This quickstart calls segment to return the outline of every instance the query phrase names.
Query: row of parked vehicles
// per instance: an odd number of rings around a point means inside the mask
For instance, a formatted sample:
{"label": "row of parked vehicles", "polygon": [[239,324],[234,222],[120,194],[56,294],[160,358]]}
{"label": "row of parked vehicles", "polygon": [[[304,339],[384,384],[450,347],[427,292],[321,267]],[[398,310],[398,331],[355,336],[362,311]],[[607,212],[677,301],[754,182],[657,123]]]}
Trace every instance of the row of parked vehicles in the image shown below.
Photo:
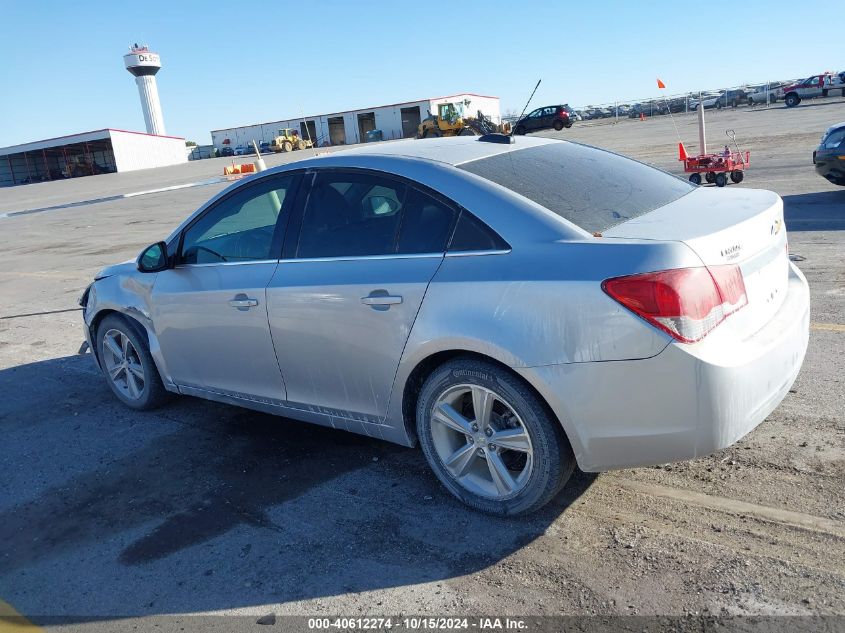
{"label": "row of parked vehicles", "polygon": [[827,72],[813,75],[805,79],[782,81],[702,93],[693,93],[683,96],[632,104],[625,103],[612,106],[597,107],[591,106],[575,111],[575,120],[589,120],[620,117],[638,118],[642,115],[651,116],[695,111],[700,107],[707,109],[718,109],[743,105],[754,106],[783,102],[788,108],[796,106],[806,99],[831,96],[845,96],[845,70],[838,73]]}

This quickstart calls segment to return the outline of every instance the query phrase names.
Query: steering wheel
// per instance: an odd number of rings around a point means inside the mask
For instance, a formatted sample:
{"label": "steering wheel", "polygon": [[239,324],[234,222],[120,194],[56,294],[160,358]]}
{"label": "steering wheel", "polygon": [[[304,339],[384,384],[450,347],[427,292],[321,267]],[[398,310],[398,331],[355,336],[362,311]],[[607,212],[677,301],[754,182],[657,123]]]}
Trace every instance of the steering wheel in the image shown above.
{"label": "steering wheel", "polygon": [[209,248],[199,245],[197,245],[194,247],[196,251],[202,250],[207,252],[220,259],[221,261],[226,262],[228,261],[226,257],[219,253]]}

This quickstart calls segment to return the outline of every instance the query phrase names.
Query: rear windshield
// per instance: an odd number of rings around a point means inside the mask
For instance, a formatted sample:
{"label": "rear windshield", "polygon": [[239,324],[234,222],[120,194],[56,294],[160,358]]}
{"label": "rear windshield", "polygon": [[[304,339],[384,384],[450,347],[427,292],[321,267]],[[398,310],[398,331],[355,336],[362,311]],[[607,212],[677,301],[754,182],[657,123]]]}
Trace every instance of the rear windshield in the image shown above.
{"label": "rear windshield", "polygon": [[461,164],[460,168],[503,186],[543,206],[588,232],[600,232],[676,200],[692,191],[695,187],[686,181],[660,170],[610,152],[571,142],[554,142],[542,146],[516,150]]}

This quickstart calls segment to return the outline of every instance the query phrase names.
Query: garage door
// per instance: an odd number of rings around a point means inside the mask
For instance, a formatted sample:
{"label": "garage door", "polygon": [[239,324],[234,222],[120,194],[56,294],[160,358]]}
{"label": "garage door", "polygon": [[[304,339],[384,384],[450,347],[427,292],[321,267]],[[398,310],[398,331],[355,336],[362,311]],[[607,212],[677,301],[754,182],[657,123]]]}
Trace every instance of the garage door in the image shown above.
{"label": "garage door", "polygon": [[403,138],[411,138],[416,136],[421,119],[420,106],[401,108],[402,130]]}

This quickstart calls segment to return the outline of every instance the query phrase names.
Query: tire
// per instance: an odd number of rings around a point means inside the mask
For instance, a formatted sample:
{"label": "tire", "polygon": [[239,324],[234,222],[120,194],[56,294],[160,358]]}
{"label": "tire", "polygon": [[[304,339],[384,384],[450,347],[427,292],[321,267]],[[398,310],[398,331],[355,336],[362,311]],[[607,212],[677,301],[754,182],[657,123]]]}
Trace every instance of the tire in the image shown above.
{"label": "tire", "polygon": [[697,186],[701,184],[702,180],[700,173],[694,173],[689,176],[689,180],[692,184],[697,185]]}
{"label": "tire", "polygon": [[732,108],[736,108],[738,105],[737,101],[736,100],[732,100],[731,105]]}
{"label": "tire", "polygon": [[[96,337],[97,352],[99,361],[110,389],[123,404],[135,410],[153,410],[171,399],[171,395],[164,387],[156,366],[150,354],[146,338],[139,325],[134,324],[126,318],[113,313],[104,318],[97,328]],[[117,349],[124,353],[129,362],[122,368]],[[120,344],[125,340],[129,342],[127,346]],[[114,348],[110,343],[117,343],[118,349]],[[135,390],[130,388],[131,383],[135,384]],[[139,378],[138,371],[142,372],[143,376]],[[133,365],[137,369],[129,371]]]}
{"label": "tire", "polygon": [[285,141],[282,146],[282,151],[285,152],[290,152],[293,150],[293,146],[291,142],[289,141]]}
{"label": "tire", "polygon": [[749,107],[754,107],[755,103],[753,98],[749,97],[747,101]]}
{"label": "tire", "polygon": [[514,131],[515,135],[524,135],[526,134],[526,130],[524,126],[520,125],[521,126],[516,127]]}
{"label": "tire", "polygon": [[478,136],[477,132],[473,129],[469,127],[463,127],[458,134],[458,136]]}
{"label": "tire", "polygon": [[297,143],[297,148],[298,150],[302,150],[306,149],[307,146],[305,141],[303,140],[299,140]]}
{"label": "tire", "polygon": [[723,172],[721,172],[715,175],[715,183],[717,187],[723,187],[727,185],[727,175]]}
{"label": "tire", "polygon": [[801,100],[797,94],[791,93],[786,95],[784,100],[787,107],[794,107],[798,105]]}
{"label": "tire", "polygon": [[[416,412],[417,430],[423,452],[432,470],[446,489],[468,506],[478,511],[499,516],[514,516],[527,514],[537,510],[550,501],[563,487],[574,469],[575,459],[562,428],[535,394],[523,381],[508,370],[491,363],[470,358],[458,358],[439,367],[426,380],[420,393]],[[492,398],[489,432],[474,425],[477,421],[472,404],[473,393]],[[506,449],[493,443],[497,437],[504,441],[503,431],[517,434],[509,441],[518,442],[522,448]],[[435,417],[434,411],[452,411],[452,422],[447,424],[441,421],[448,418],[442,413]],[[445,465],[446,458],[459,456],[451,470]],[[445,402],[450,402],[451,409],[443,409]]]}
{"label": "tire", "polygon": [[425,131],[425,135],[424,138],[437,138],[441,137],[441,134],[439,130],[430,128]]}
{"label": "tire", "polygon": [[562,121],[558,120],[557,120],[553,123],[553,127],[556,131],[560,131],[563,129],[564,125]]}
{"label": "tire", "polygon": [[744,177],[744,172],[740,170],[735,170],[730,173],[730,177],[731,181],[735,183],[739,183],[743,181]]}
{"label": "tire", "polygon": [[715,182],[716,173],[714,172],[706,172],[705,177],[706,182],[711,184]]}

